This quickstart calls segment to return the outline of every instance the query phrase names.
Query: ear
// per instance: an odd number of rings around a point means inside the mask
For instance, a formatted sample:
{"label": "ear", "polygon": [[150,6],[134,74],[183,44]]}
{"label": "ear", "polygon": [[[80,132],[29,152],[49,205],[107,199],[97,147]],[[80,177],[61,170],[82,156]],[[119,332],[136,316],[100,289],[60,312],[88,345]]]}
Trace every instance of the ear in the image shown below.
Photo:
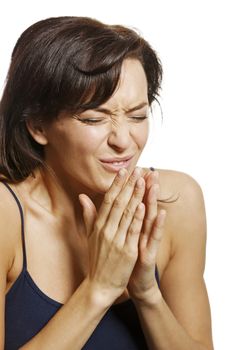
{"label": "ear", "polygon": [[27,128],[30,134],[36,142],[40,144],[41,145],[46,145],[48,142],[46,135],[46,133],[42,122],[33,120],[28,120],[26,123]]}

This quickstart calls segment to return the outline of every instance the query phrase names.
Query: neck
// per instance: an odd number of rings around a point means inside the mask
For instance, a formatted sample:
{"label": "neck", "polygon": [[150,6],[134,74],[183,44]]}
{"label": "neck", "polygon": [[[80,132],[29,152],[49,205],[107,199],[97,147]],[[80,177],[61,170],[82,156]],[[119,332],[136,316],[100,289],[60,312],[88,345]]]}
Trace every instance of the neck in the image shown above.
{"label": "neck", "polygon": [[89,196],[98,211],[103,199],[103,194],[94,193],[89,190],[83,186],[79,186],[71,181],[66,181],[51,171],[46,169],[38,169],[34,172],[35,176],[27,179],[30,183],[30,194],[31,198],[38,202],[43,208],[50,212],[54,215],[59,215],[71,217],[75,217],[78,225],[83,225],[82,207],[81,206],[78,197],[79,194],[84,193]]}

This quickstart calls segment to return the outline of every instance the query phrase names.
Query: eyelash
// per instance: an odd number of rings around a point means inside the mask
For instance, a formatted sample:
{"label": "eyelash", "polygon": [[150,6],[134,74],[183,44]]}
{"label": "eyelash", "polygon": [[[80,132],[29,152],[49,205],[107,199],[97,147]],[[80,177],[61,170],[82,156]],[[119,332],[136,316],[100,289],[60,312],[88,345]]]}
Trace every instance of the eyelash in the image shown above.
{"label": "eyelash", "polygon": [[[88,124],[97,124],[104,120],[105,119],[85,119],[79,118],[77,119],[83,123]],[[132,119],[136,122],[140,122],[148,118],[147,116],[143,116],[141,117],[129,117]]]}

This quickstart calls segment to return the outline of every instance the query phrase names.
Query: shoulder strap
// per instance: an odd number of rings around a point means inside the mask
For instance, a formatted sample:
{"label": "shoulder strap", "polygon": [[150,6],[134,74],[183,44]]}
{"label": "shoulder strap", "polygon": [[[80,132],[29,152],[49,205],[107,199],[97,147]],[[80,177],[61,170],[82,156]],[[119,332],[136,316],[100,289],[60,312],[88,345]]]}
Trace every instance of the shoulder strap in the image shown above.
{"label": "shoulder strap", "polygon": [[26,249],[25,239],[24,224],[24,216],[22,206],[18,198],[15,193],[9,185],[4,181],[1,182],[7,187],[7,188],[13,196],[18,206],[20,214],[21,220],[21,233],[22,241],[23,259],[23,269],[26,269],[27,267]]}

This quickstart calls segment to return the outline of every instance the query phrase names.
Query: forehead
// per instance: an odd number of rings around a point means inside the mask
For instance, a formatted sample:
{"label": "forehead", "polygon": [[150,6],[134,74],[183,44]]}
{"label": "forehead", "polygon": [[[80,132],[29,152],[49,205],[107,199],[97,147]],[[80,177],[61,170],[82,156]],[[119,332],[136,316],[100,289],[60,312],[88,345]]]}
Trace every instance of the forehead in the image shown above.
{"label": "forehead", "polygon": [[104,103],[101,107],[105,107],[114,110],[121,108],[125,109],[129,109],[137,104],[143,102],[148,102],[148,85],[145,73],[142,64],[138,60],[134,59],[127,59],[122,63],[121,73],[118,85],[115,91],[108,101]]}

